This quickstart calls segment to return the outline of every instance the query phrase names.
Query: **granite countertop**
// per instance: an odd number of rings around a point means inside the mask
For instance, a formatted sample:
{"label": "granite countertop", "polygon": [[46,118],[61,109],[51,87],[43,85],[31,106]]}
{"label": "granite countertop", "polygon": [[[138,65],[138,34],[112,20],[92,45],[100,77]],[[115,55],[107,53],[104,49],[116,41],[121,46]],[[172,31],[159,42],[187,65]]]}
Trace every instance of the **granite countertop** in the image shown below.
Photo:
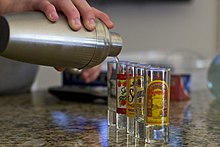
{"label": "granite countertop", "polygon": [[[105,104],[95,103],[82,103],[62,101],[46,92],[37,92],[35,93],[30,93],[4,96],[0,96],[0,146],[57,146],[69,146],[73,147],[84,146],[90,147],[95,146],[99,147],[114,146],[143,146],[141,145],[137,145],[130,142],[126,135],[120,136],[109,134],[107,123],[107,107]],[[170,131],[169,146],[220,146],[220,100],[215,99],[207,90],[202,91],[197,91],[192,93],[191,100],[179,102],[172,101],[170,111]]]}

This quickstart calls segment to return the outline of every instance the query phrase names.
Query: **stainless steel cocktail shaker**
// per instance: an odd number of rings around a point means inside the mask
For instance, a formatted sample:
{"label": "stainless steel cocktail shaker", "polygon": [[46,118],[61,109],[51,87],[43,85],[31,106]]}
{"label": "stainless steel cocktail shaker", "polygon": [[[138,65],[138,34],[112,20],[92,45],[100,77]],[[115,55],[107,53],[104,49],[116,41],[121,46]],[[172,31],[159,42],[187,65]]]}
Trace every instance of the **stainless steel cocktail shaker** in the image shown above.
{"label": "stainless steel cocktail shaker", "polygon": [[39,12],[25,12],[21,13],[15,13],[4,15],[0,17],[0,55],[11,59],[20,61],[30,63],[49,66],[62,67],[77,68],[79,69],[92,67],[101,63],[108,56],[116,56],[120,53],[122,46],[122,39],[118,33],[110,32],[104,24],[98,20],[96,22],[96,29],[93,31],[88,31],[84,28],[78,31],[74,31],[70,28],[68,24],[65,16],[61,15],[57,22],[53,23],[48,20],[43,13]]}

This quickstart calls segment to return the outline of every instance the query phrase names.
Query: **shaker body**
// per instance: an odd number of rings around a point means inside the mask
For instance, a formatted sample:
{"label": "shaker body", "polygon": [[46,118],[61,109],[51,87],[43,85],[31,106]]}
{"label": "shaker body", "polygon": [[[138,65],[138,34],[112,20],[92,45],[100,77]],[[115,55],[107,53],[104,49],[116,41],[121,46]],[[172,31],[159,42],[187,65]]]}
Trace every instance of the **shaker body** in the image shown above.
{"label": "shaker body", "polygon": [[[96,25],[96,29],[92,31],[88,31],[83,27],[78,31],[74,31],[70,28],[68,24],[65,16],[60,15],[58,22],[53,23],[48,20],[43,13],[39,12],[24,12],[26,13],[11,14],[0,17],[0,31],[1,35],[0,44],[0,55],[8,58],[20,61],[36,64],[50,66],[60,67],[79,68],[77,69],[88,68],[100,64],[109,54],[112,46],[111,39],[111,34],[108,30],[104,24],[97,20]],[[114,52],[114,56],[120,53],[122,45],[122,41],[119,36],[117,47]]]}

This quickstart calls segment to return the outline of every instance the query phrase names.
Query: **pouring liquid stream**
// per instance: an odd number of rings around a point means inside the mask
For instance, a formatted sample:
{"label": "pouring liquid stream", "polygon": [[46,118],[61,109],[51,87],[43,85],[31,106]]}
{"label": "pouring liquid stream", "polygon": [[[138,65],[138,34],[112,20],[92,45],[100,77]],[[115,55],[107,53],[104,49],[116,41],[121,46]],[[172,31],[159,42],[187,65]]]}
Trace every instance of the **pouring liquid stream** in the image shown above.
{"label": "pouring liquid stream", "polygon": [[116,57],[114,57],[115,62],[118,63],[119,63],[119,59],[117,55]]}

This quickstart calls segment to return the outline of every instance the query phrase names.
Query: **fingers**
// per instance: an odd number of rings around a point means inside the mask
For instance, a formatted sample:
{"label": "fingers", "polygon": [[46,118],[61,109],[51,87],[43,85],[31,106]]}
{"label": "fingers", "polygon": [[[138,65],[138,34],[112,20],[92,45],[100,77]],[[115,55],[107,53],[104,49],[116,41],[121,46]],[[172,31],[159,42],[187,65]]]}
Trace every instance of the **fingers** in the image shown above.
{"label": "fingers", "polygon": [[43,0],[41,1],[36,1],[36,4],[33,6],[35,10],[38,10],[43,11],[48,18],[49,20],[53,22],[58,20],[59,16],[58,17],[57,11],[59,11],[63,12],[66,17],[67,17],[68,21],[68,23],[73,30],[79,30],[81,28],[80,15],[78,10],[72,2],[71,0]]}
{"label": "fingers", "polygon": [[90,6],[86,1],[87,0],[73,0],[73,2],[79,11],[83,19],[84,26],[89,30],[91,31],[91,30],[95,29],[96,25],[95,20],[95,15],[92,8]]}
{"label": "fingers", "polygon": [[65,68],[61,67],[54,67],[57,71],[61,72],[65,70]]}
{"label": "fingers", "polygon": [[70,26],[73,30],[79,30],[81,27],[80,14],[78,10],[71,0],[54,0],[52,1],[51,1],[56,7],[59,11],[62,11],[67,18],[68,20],[68,22]]}
{"label": "fingers", "polygon": [[92,7],[84,0],[73,0],[73,2],[79,11],[83,19],[83,23],[86,28],[91,31],[91,30],[95,29],[96,24],[95,22],[95,18],[97,18],[101,20],[101,21],[105,23],[106,26],[110,29],[114,27],[114,26],[113,22],[112,22],[107,14],[97,9]]}
{"label": "fingers", "polygon": [[86,1],[87,0],[51,0],[51,3],[54,4],[59,11],[62,11],[67,18],[70,26],[73,30],[79,30],[81,27],[80,15],[83,19],[83,23],[86,28],[87,29],[91,31],[95,29],[96,24],[95,23],[95,15],[92,8],[89,5]]}
{"label": "fingers", "polygon": [[73,30],[79,30],[82,26],[80,19],[80,17],[82,17],[83,23],[86,29],[90,30],[90,31],[94,30],[96,26],[95,19],[96,18],[100,19],[106,26],[110,29],[114,27],[114,25],[110,19],[107,14],[97,9],[92,7],[88,4],[86,0],[40,0],[42,1],[36,0],[34,6],[33,6],[35,10],[39,10],[44,12],[48,19],[53,22],[58,20],[59,16],[58,17],[57,11],[62,11],[67,18],[70,26]]}
{"label": "fingers", "polygon": [[99,75],[101,70],[101,66],[99,65],[94,67],[93,67],[89,69],[86,69],[81,72],[81,78],[85,83],[89,83],[95,80],[96,80]]}
{"label": "fingers", "polygon": [[53,22],[57,21],[59,16],[58,15],[56,11],[56,9],[54,5],[52,4],[47,0],[42,0],[41,2],[37,1],[35,2],[37,3],[33,4],[33,9],[35,10],[39,10],[43,12],[44,12],[48,19]]}
{"label": "fingers", "polygon": [[98,18],[103,22],[104,22],[106,26],[110,29],[114,27],[114,26],[113,22],[112,22],[107,14],[93,7],[92,6],[93,11],[95,14],[96,18]]}

